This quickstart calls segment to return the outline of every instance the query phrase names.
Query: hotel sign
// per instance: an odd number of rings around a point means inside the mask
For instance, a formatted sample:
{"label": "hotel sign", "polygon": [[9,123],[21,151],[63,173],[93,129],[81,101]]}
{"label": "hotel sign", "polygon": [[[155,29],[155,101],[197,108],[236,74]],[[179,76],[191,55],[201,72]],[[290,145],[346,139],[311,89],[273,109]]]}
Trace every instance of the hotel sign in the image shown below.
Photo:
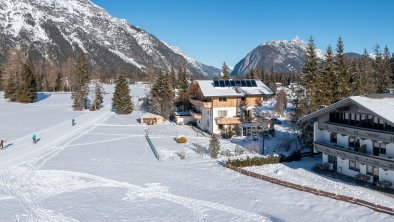
{"label": "hotel sign", "polygon": [[394,159],[382,158],[376,156],[372,156],[361,153],[360,153],[335,146],[315,142],[314,145],[314,149],[317,151],[325,153],[330,155],[339,157],[343,159],[347,159],[359,162],[363,164],[386,169],[393,170],[394,170]]}

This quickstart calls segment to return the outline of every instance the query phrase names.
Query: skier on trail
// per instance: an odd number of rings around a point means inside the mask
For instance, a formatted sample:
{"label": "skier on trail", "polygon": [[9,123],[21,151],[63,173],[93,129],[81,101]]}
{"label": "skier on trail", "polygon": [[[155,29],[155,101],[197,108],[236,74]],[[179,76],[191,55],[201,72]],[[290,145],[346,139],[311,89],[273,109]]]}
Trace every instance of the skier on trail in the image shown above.
{"label": "skier on trail", "polygon": [[4,146],[5,140],[1,139],[0,141],[0,145],[1,149],[4,149]]}
{"label": "skier on trail", "polygon": [[72,126],[75,126],[76,123],[74,117],[72,120]]}
{"label": "skier on trail", "polygon": [[33,144],[35,144],[37,143],[37,136],[35,134],[32,136]]}

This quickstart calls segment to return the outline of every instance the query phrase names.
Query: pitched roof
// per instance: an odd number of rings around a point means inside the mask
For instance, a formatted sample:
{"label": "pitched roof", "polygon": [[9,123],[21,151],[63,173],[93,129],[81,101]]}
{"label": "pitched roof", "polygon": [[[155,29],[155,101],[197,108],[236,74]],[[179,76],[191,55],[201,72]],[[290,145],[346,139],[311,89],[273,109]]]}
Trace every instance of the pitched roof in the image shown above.
{"label": "pitched roof", "polygon": [[350,104],[356,104],[361,107],[381,117],[390,123],[394,124],[394,95],[386,94],[376,94],[378,95],[362,96],[354,96],[346,98],[335,103],[329,106],[307,115],[303,116],[299,121],[306,121],[317,117],[323,114],[331,111],[340,107]]}
{"label": "pitched roof", "polygon": [[256,86],[239,86],[241,91],[237,92],[237,89],[236,91],[237,86],[214,86],[214,80],[195,80],[195,82],[197,82],[200,87],[202,93],[205,97],[226,96],[231,96],[242,97],[246,95],[272,95],[274,94],[270,88],[266,86],[263,82],[259,80],[255,80]]}

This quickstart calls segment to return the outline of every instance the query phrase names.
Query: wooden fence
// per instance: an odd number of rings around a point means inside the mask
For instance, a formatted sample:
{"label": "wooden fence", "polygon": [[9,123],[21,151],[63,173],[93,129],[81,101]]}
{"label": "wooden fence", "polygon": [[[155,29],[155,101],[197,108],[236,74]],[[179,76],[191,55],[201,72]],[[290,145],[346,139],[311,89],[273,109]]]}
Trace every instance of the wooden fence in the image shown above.
{"label": "wooden fence", "polygon": [[300,185],[263,175],[243,169],[239,167],[232,166],[227,164],[222,165],[227,168],[237,172],[241,174],[259,179],[265,181],[275,184],[293,189],[310,193],[320,196],[322,196],[337,200],[344,201],[350,203],[355,204],[369,208],[375,211],[384,213],[394,215],[394,209],[376,204],[363,200],[347,196],[329,192]]}

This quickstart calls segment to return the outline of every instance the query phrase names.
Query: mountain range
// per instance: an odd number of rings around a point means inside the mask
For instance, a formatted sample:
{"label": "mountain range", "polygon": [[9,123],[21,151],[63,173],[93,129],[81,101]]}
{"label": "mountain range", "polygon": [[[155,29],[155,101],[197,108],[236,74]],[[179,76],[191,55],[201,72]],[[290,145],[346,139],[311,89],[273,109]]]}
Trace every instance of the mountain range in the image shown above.
{"label": "mountain range", "polygon": [[[233,70],[231,74],[233,76],[244,76],[253,69],[263,69],[268,72],[272,70],[276,72],[284,73],[301,72],[303,64],[305,60],[305,55],[307,47],[307,43],[302,40],[297,36],[290,41],[286,40],[279,40],[269,41],[258,46],[249,53],[241,61],[237,63]],[[361,55],[356,53],[349,52],[344,54],[348,59],[353,59],[361,57]],[[316,54],[319,59],[324,59],[324,52],[320,49],[316,49]]]}
{"label": "mountain range", "polygon": [[106,70],[115,69],[122,67],[131,71],[144,73],[150,67],[163,70],[177,69],[182,66],[187,68],[194,76],[212,77],[220,75],[220,70],[214,67],[203,64],[187,56],[180,50],[160,40],[153,35],[129,23],[125,20],[112,17],[106,10],[98,6],[89,0],[0,0],[0,64],[5,61],[8,50],[12,48],[20,48],[23,52],[28,52],[39,58],[49,58],[60,63],[82,51],[88,54],[92,64]]}

